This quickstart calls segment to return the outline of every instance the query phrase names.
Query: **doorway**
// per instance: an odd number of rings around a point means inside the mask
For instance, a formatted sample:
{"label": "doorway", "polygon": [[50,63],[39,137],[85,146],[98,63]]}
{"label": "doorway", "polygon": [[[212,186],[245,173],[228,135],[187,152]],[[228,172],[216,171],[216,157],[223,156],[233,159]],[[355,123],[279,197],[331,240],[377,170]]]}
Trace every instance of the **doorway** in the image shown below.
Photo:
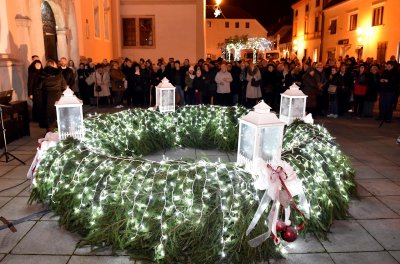
{"label": "doorway", "polygon": [[56,61],[57,62],[58,61],[57,44],[57,39],[56,22],[55,17],[53,11],[51,7],[47,1],[44,1],[41,6],[41,10],[43,29],[43,33],[45,52],[45,56],[46,60],[51,59]]}

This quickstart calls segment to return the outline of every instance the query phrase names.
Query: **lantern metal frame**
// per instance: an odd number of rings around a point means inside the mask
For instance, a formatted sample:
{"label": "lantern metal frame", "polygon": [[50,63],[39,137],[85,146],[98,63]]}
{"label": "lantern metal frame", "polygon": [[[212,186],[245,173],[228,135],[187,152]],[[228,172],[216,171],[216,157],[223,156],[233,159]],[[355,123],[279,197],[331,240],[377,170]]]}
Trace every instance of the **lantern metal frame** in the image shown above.
{"label": "lantern metal frame", "polygon": [[[254,107],[254,111],[249,112],[248,114],[240,118],[239,119],[239,135],[238,144],[237,161],[237,165],[244,165],[245,170],[252,174],[256,174],[257,163],[259,158],[261,158],[266,162],[270,162],[273,160],[278,160],[281,158],[281,154],[283,139],[283,134],[285,123],[279,120],[275,114],[270,112],[271,107],[270,107],[262,101]],[[264,148],[260,145],[263,144],[263,129],[274,127],[278,129],[277,133],[278,147],[274,154],[273,152],[271,158],[267,160],[263,159],[259,152]],[[243,126],[247,126],[254,129],[254,138],[253,140],[254,144],[251,151],[252,157],[250,158],[241,153],[242,147],[243,142],[242,141]]]}
{"label": "lantern metal frame", "polygon": [[[58,130],[59,136],[61,140],[71,137],[78,139],[82,139],[84,136],[83,113],[83,109],[82,108],[83,104],[82,100],[79,99],[75,96],[73,91],[68,87],[67,87],[60,99],[55,103],[57,118]],[[80,124],[76,127],[79,129],[70,132],[70,127],[66,129],[62,128],[62,120],[63,116],[60,113],[61,109],[65,109],[68,108],[79,108],[79,112]]]}
{"label": "lantern metal frame", "polygon": [[[175,93],[176,87],[171,84],[169,80],[165,77],[164,77],[160,83],[155,87],[156,89],[156,105],[161,113],[170,112],[174,112],[175,110]],[[173,97],[167,102],[172,102],[165,105],[164,106],[165,99],[165,97]]]}
{"label": "lantern metal frame", "polygon": [[[279,119],[287,124],[287,125],[292,123],[295,119],[302,119],[305,117],[306,109],[307,95],[306,95],[299,89],[301,88],[294,83],[293,84],[293,85],[283,93],[281,93],[281,97],[280,110]],[[297,100],[302,99],[303,101],[302,105],[301,114],[297,116],[293,116],[293,108],[294,102],[299,101]],[[287,100],[285,99],[289,100],[288,105],[284,105],[284,100]],[[286,107],[288,107],[287,111],[287,115],[283,113],[286,111]]]}

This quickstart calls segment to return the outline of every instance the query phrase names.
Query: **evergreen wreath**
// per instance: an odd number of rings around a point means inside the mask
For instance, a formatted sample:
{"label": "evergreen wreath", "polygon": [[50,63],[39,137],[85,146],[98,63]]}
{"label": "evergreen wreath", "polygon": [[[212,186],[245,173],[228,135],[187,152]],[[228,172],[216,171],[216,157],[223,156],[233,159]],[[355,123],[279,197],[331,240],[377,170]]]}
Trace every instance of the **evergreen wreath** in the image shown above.
{"label": "evergreen wreath", "polygon": [[[193,106],[180,108],[176,112],[165,114],[150,110],[132,109],[113,114],[106,114],[85,120],[86,135],[82,142],[71,138],[59,142],[57,146],[48,150],[38,168],[30,200],[47,203],[56,215],[60,216],[60,224],[84,236],[81,245],[112,246],[114,250],[128,250],[133,258],[154,261],[160,263],[253,263],[281,255],[271,238],[257,248],[250,247],[245,233],[263,194],[254,188],[252,176],[233,163],[210,162],[205,160],[168,160],[157,162],[146,160],[142,156],[164,149],[184,147],[233,151],[237,148],[238,128],[238,118],[249,111],[243,107]],[[354,188],[354,172],[348,159],[340,150],[332,137],[324,127],[297,121],[285,128],[282,158],[290,164],[303,182],[306,196],[311,205],[310,218],[301,233],[314,232],[319,236],[324,237],[334,219],[346,216],[350,195]],[[291,219],[295,225],[305,220],[299,213],[293,212]],[[258,224],[252,234],[256,235],[265,232],[266,225]],[[259,223],[265,223],[268,214],[264,214]]]}

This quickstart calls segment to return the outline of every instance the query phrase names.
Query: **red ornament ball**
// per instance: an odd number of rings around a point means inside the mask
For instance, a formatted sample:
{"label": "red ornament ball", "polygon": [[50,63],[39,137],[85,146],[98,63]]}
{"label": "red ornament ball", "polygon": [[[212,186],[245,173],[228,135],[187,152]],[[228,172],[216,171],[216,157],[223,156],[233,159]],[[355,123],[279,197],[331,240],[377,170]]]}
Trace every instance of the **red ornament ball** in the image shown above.
{"label": "red ornament ball", "polygon": [[288,226],[284,232],[282,232],[282,237],[285,241],[290,242],[292,242],[296,240],[297,238],[297,230],[294,228],[290,226],[289,227]]}
{"label": "red ornament ball", "polygon": [[277,220],[276,227],[276,232],[283,232],[285,231],[287,227],[284,221],[280,220],[278,222]]}

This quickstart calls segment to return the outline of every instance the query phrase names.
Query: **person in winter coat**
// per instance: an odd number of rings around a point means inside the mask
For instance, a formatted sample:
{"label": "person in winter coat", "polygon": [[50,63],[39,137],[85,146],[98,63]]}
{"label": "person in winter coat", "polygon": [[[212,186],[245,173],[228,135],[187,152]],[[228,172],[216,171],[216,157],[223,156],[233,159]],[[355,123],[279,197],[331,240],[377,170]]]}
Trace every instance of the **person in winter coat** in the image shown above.
{"label": "person in winter coat", "polygon": [[237,62],[233,62],[231,66],[232,67],[228,67],[228,71],[231,73],[233,80],[231,84],[232,100],[233,105],[234,105],[238,104],[239,100],[239,96],[241,88],[241,83],[240,78],[241,70],[239,66],[238,67]]}
{"label": "person in winter coat", "polygon": [[388,61],[385,66],[385,70],[382,75],[380,81],[380,88],[379,92],[380,96],[379,111],[379,119],[388,123],[392,122],[393,110],[393,104],[398,88],[398,78],[397,73],[394,68],[394,61]]}
{"label": "person in winter coat", "polygon": [[110,88],[109,90],[110,82],[110,77],[109,73],[104,70],[104,68],[103,64],[97,64],[95,68],[96,69],[94,73],[93,72],[92,77],[94,81],[94,95],[97,99],[99,104],[108,104],[108,98],[110,95]]}
{"label": "person in winter coat", "polygon": [[248,82],[246,90],[247,106],[247,107],[252,108],[255,106],[262,96],[261,89],[261,75],[260,71],[256,65],[255,65],[251,62],[249,65],[247,72],[247,80]]}
{"label": "person in winter coat", "polygon": [[145,77],[142,73],[144,72],[142,71],[141,71],[140,67],[137,63],[134,68],[135,69],[133,77],[133,81],[134,85],[133,86],[133,105],[141,107],[144,106],[144,94],[146,82]]}
{"label": "person in winter coat", "polygon": [[43,69],[42,65],[40,61],[41,60],[36,60],[31,63],[32,67],[29,67],[28,76],[28,94],[30,101],[31,99],[33,104],[32,109],[32,120],[36,123],[39,119],[39,110],[40,108],[38,104],[41,100],[39,97],[41,92],[37,90],[36,84],[35,82],[39,75]]}
{"label": "person in winter coat", "polygon": [[67,84],[71,90],[75,91],[75,75],[73,70],[69,67],[68,66],[67,59],[64,57],[63,56],[60,60],[60,69]]}
{"label": "person in winter coat", "polygon": [[171,70],[170,74],[171,78],[170,82],[176,87],[176,91],[177,103],[181,106],[185,105],[185,98],[183,90],[184,89],[186,73],[181,67],[180,65],[180,61],[175,61],[174,66]]}
{"label": "person in winter coat", "polygon": [[194,104],[199,105],[197,104],[202,104],[202,92],[205,87],[205,78],[202,73],[202,71],[200,67],[198,67],[196,71],[196,75],[193,81],[194,100]]}
{"label": "person in winter coat", "polygon": [[126,79],[125,76],[119,67],[119,63],[115,61],[114,61],[112,65],[112,67],[110,71],[111,84],[113,97],[113,101],[116,108],[120,108],[123,107],[122,103],[123,99],[123,95],[126,89],[125,87],[125,83]]}
{"label": "person in winter coat", "polygon": [[90,103],[90,95],[88,86],[86,82],[86,78],[89,77],[89,76],[86,70],[85,69],[85,65],[84,63],[80,63],[79,68],[77,71],[78,84],[79,92],[80,95],[84,105],[89,105]]}
{"label": "person in winter coat", "polygon": [[134,79],[135,69],[131,60],[128,59],[125,64],[124,68],[122,70],[123,74],[124,74],[127,81],[127,89],[125,93],[128,107],[129,106],[131,106],[133,102],[134,90],[135,82],[134,84]]}
{"label": "person in winter coat", "polygon": [[185,102],[189,105],[193,105],[195,100],[195,93],[193,89],[193,81],[196,75],[195,76],[194,67],[192,66],[190,66],[186,75],[185,80],[185,90],[184,88],[185,96]]}
{"label": "person in winter coat", "polygon": [[355,79],[354,83],[355,83],[353,94],[354,98],[354,102],[353,107],[354,107],[353,114],[359,118],[362,116],[363,112],[364,103],[368,85],[368,77],[367,70],[365,65],[360,65],[359,69],[355,74]]}
{"label": "person in winter coat", "polygon": [[370,70],[370,72],[368,76],[368,86],[367,91],[365,97],[363,112],[363,116],[366,117],[372,117],[373,115],[373,111],[374,105],[377,99],[378,91],[380,87],[380,77],[379,70],[377,66],[372,66]]}
{"label": "person in winter coat", "polygon": [[216,84],[217,82],[217,87],[216,102],[218,105],[225,106],[229,106],[231,101],[231,90],[230,86],[233,79],[231,73],[228,72],[226,63],[222,63],[221,66],[221,70],[216,74],[215,79]]}
{"label": "person in winter coat", "polygon": [[302,87],[303,93],[307,95],[306,111],[313,114],[314,117],[316,113],[317,103],[317,95],[319,91],[319,88],[318,83],[314,75],[315,75],[315,69],[311,67],[309,67],[303,77],[303,89]]}
{"label": "person in winter coat", "polygon": [[337,71],[337,67],[332,65],[331,69],[331,73],[328,78],[327,88],[328,98],[328,112],[327,117],[331,117],[336,118],[338,117],[338,95],[337,97],[338,90],[340,86],[339,79],[339,74]]}
{"label": "person in winter coat", "polygon": [[35,83],[35,87],[37,87],[38,91],[37,95],[35,94],[37,98],[37,104],[39,107],[39,125],[41,128],[45,128],[47,132],[56,127],[56,123],[57,117],[56,113],[55,102],[59,100],[63,91],[67,85],[62,74],[60,69],[57,68],[57,63],[50,59],[46,62],[46,66],[42,72],[37,76]]}
{"label": "person in winter coat", "polygon": [[205,81],[205,85],[201,92],[202,96],[202,100],[203,104],[210,105],[211,103],[212,98],[214,98],[216,91],[217,83],[216,85],[214,71],[210,69],[210,65],[207,63],[203,65],[204,71],[203,76],[204,74]]}
{"label": "person in winter coat", "polygon": [[266,69],[262,72],[262,81],[263,99],[265,103],[271,106],[272,106],[273,100],[273,94],[275,89],[276,82],[276,78],[277,76],[275,71],[275,67],[273,64],[269,63],[266,67]]}

